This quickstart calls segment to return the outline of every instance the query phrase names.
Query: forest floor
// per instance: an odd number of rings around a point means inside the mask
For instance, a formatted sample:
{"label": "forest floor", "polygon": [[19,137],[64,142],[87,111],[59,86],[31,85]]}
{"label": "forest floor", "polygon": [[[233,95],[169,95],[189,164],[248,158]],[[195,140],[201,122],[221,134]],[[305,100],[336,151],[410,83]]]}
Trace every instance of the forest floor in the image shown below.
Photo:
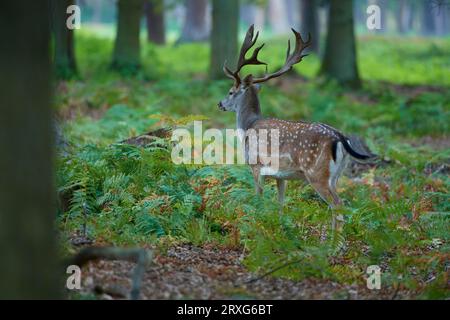
{"label": "forest floor", "polygon": [[[410,290],[400,290],[392,288],[386,288],[370,290],[364,285],[344,285],[333,281],[312,278],[296,281],[271,276],[261,277],[249,272],[241,262],[245,256],[242,251],[207,245],[200,247],[189,245],[172,246],[165,254],[156,256],[152,265],[148,267],[142,280],[141,299],[148,299],[388,299],[413,299],[416,293]],[[83,293],[87,295],[95,295],[101,299],[126,299],[131,289],[131,277],[135,264],[130,262],[120,261],[98,261],[89,263],[83,271]]]}

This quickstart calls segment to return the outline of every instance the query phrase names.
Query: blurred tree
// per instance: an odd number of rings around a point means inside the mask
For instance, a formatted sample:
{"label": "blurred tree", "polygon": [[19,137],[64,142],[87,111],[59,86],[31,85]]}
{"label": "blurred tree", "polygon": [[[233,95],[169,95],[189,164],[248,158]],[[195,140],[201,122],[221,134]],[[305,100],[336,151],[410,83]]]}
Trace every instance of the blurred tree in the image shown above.
{"label": "blurred tree", "polygon": [[238,18],[239,19],[239,0],[213,0],[212,17],[211,47],[210,62],[210,77],[213,79],[225,78],[222,68],[225,61],[226,61],[230,67],[235,65],[237,58]]}
{"label": "blurred tree", "polygon": [[422,15],[421,24],[421,33],[424,35],[430,35],[434,34],[435,30],[435,25],[433,13],[433,1],[429,0],[421,0],[422,6],[421,11]]}
{"label": "blurred tree", "polygon": [[411,18],[409,22],[409,27],[408,25],[409,30],[413,30],[413,31],[417,30],[420,23],[418,16],[420,12],[419,13],[420,6],[421,8],[420,0],[411,0],[407,1],[409,2],[411,9]]}
{"label": "blurred tree", "polygon": [[450,29],[449,27],[449,23],[450,3],[446,0],[421,0],[421,12],[422,16],[421,27],[421,33],[424,35],[439,35],[441,36],[449,33]]}
{"label": "blurred tree", "polygon": [[142,18],[144,0],[118,0],[118,14],[117,33],[115,41],[112,65],[113,69],[117,70],[122,73],[129,74],[135,73],[140,67],[140,42],[139,37],[141,16]]}
{"label": "blurred tree", "polygon": [[263,2],[254,0],[248,0],[243,2],[240,8],[240,17],[243,23],[246,28],[253,24],[254,24],[256,30],[263,30],[265,23],[265,9],[266,5],[265,0]]}
{"label": "blurred tree", "polygon": [[51,0],[52,26],[54,37],[54,59],[55,71],[58,78],[66,79],[72,77],[77,74],[77,70],[74,49],[74,31],[66,27],[66,22],[69,15],[66,11],[69,6],[74,4],[75,0]]}
{"label": "blurred tree", "polygon": [[185,0],[185,17],[183,26],[180,38],[178,39],[178,43],[180,43],[206,41],[209,36],[207,13],[208,5],[208,0]]}
{"label": "blurred tree", "polygon": [[[366,27],[366,21],[367,17],[366,10],[368,5],[367,4],[367,0],[354,0],[353,2],[353,6],[355,25],[356,27],[360,26],[364,26],[363,30],[367,30]],[[318,1],[323,5],[325,1],[323,0]]]}
{"label": "blurred tree", "polygon": [[450,3],[448,2],[443,2],[439,5],[436,1],[433,10],[433,14],[435,18],[435,30],[436,34],[441,36],[449,34],[450,30],[449,20],[450,8]]}
{"label": "blurred tree", "polygon": [[271,29],[274,34],[284,34],[282,33],[288,34],[290,29],[289,27],[287,16],[286,0],[268,0],[267,13],[268,19]]}
{"label": "blurred tree", "polygon": [[412,17],[412,11],[411,0],[399,0],[397,3],[397,15],[396,19],[397,25],[397,31],[402,34],[407,33],[405,32],[411,31]]}
{"label": "blurred tree", "polygon": [[102,19],[102,4],[103,0],[89,0],[89,4],[92,8],[92,21],[95,23],[101,23]]}
{"label": "blurred tree", "polygon": [[310,33],[313,40],[310,48],[307,48],[311,51],[315,53],[319,53],[319,46],[320,38],[318,12],[318,0],[300,0],[300,8],[301,20],[300,31],[304,39],[307,39],[308,33]]}
{"label": "blurred tree", "polygon": [[165,44],[165,28],[164,5],[164,0],[147,0],[145,4],[145,8],[147,31],[147,40],[156,44]]}
{"label": "blurred tree", "polygon": [[325,50],[320,73],[332,79],[337,80],[339,84],[350,86],[355,88],[360,86],[360,79],[358,73],[354,29],[352,4],[352,0],[330,0],[328,26]]}
{"label": "blurred tree", "polygon": [[2,153],[0,160],[0,251],[1,255],[0,272],[0,299],[54,299],[60,297],[57,258],[54,223],[56,212],[53,182],[53,134],[51,125],[50,84],[51,73],[50,56],[50,27],[51,9],[48,1],[15,0],[17,1],[0,1],[0,86],[1,90],[0,99],[0,149]]}
{"label": "blurred tree", "polygon": [[299,25],[299,15],[300,11],[298,8],[299,4],[299,0],[285,0],[286,11],[287,11],[286,15],[286,19],[288,26],[295,29],[296,28],[298,29],[297,25]]}

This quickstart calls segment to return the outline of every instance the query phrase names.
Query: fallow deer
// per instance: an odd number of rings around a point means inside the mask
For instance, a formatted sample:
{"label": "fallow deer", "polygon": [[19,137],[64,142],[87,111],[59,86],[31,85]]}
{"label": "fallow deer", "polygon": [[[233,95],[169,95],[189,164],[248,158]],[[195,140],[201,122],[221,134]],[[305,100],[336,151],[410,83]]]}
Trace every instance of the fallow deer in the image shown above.
{"label": "fallow deer", "polygon": [[[250,58],[246,58],[246,53],[255,45],[259,33],[254,37],[254,29],[253,24],[249,29],[243,42],[235,71],[231,71],[224,62],[223,70],[226,76],[235,81],[229,92],[228,96],[219,102],[218,106],[220,110],[236,112],[237,127],[245,132],[253,128],[255,132],[261,129],[278,129],[279,135],[279,169],[275,173],[260,162],[251,165],[257,194],[262,193],[263,177],[276,178],[279,202],[283,208],[286,185],[286,180],[300,179],[308,181],[322,199],[332,208],[339,206],[341,201],[336,192],[336,185],[348,159],[348,155],[360,160],[366,160],[372,155],[362,154],[353,148],[349,139],[336,129],[321,123],[312,123],[304,121],[291,121],[276,119],[267,119],[262,117],[258,96],[259,84],[280,76],[291,70],[292,66],[300,62],[305,55],[301,53],[311,44],[311,37],[305,42],[297,31],[292,29],[295,36],[295,48],[291,54],[289,41],[285,63],[279,70],[259,78],[254,77],[250,74],[243,78],[239,75],[241,70],[245,65],[265,65],[267,64],[258,60],[258,54],[264,45],[255,48]],[[337,223],[343,220],[342,216],[333,216],[333,230]],[[249,150],[248,139],[245,139],[245,153]]]}

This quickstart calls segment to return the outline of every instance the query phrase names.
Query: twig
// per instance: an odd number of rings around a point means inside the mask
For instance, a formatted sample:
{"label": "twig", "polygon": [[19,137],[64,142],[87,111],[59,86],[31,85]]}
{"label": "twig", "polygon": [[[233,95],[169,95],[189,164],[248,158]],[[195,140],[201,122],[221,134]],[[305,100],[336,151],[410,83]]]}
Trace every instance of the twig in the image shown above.
{"label": "twig", "polygon": [[140,255],[139,253],[137,264],[134,270],[132,278],[132,289],[130,293],[130,298],[133,300],[138,300],[139,298],[142,281],[141,281],[145,272],[146,267],[149,261],[149,259],[148,254],[146,250],[142,250]]}
{"label": "twig", "polygon": [[395,287],[394,293],[392,295],[390,299],[391,300],[395,300],[395,298],[396,298],[399,291],[400,285],[397,283]]}
{"label": "twig", "polygon": [[298,260],[291,261],[286,263],[271,270],[258,277],[251,279],[245,282],[247,284],[255,282],[260,280],[271,274],[275,273],[275,272],[280,270],[290,265],[298,263],[302,261],[302,259],[298,259]]}
{"label": "twig", "polygon": [[133,301],[139,299],[142,279],[147,266],[153,259],[153,251],[139,248],[127,248],[105,247],[88,247],[83,249],[66,263],[69,265],[78,265],[80,268],[88,262],[94,260],[124,260],[137,263],[132,276],[132,287],[130,297]]}

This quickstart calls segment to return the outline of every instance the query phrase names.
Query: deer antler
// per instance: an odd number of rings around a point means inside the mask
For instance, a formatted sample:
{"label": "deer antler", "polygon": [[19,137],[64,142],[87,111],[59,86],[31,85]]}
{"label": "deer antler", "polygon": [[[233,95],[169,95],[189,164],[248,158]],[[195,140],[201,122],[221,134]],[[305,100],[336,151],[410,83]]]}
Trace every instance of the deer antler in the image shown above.
{"label": "deer antler", "polygon": [[295,47],[291,55],[290,50],[290,40],[288,40],[288,46],[286,55],[286,59],[285,63],[281,69],[274,73],[268,74],[261,78],[254,78],[252,83],[259,83],[267,81],[273,78],[278,77],[289,71],[293,65],[299,63],[303,57],[307,56],[307,54],[302,55],[303,50],[308,47],[311,43],[311,36],[312,35],[308,34],[308,41],[304,42],[299,32],[291,28],[296,38]]}
{"label": "deer antler", "polygon": [[261,45],[254,50],[251,57],[247,59],[245,56],[249,50],[253,47],[256,42],[260,32],[257,32],[255,37],[253,37],[254,33],[254,25],[251,25],[247,32],[241,48],[236,69],[236,71],[232,71],[227,67],[225,61],[223,68],[225,75],[230,78],[235,80],[235,85],[237,86],[241,83],[241,79],[239,73],[242,68],[246,65],[267,65],[267,63],[262,62],[258,60],[258,54],[264,45],[264,44]]}
{"label": "deer antler", "polygon": [[[246,36],[242,45],[236,69],[236,71],[232,71],[226,66],[226,62],[224,63],[223,70],[226,76],[235,80],[235,86],[240,86],[241,80],[239,73],[242,68],[246,65],[266,65],[268,64],[258,60],[258,54],[264,45],[264,44],[256,48],[250,58],[245,58],[246,53],[253,47],[257,40],[259,33],[258,31],[255,37],[253,37],[254,33],[254,25],[251,25],[246,34]],[[288,45],[285,63],[281,69],[274,73],[268,74],[261,78],[254,78],[252,83],[259,83],[267,81],[273,78],[278,77],[289,71],[293,65],[298,63],[308,54],[302,55],[303,50],[311,45],[311,37],[309,33],[307,42],[304,42],[299,32],[291,28],[296,38],[295,47],[292,53],[290,47],[290,40],[288,40]]]}

